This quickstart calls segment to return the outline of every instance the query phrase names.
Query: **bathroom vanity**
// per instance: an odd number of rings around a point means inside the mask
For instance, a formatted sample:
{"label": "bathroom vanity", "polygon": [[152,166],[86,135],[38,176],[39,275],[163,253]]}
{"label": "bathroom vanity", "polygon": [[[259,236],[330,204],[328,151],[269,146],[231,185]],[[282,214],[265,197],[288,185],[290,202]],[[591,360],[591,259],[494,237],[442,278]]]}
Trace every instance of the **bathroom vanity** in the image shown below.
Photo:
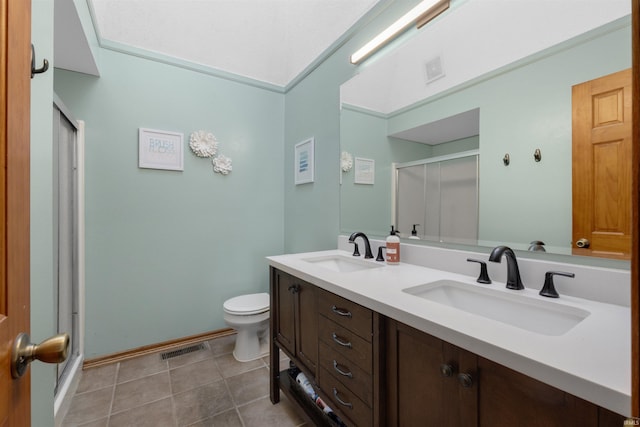
{"label": "bathroom vanity", "polygon": [[[309,380],[315,392],[347,426],[488,426],[521,424],[547,426],[622,426],[630,407],[630,378],[629,307],[566,296],[553,301],[537,296],[537,290],[514,291],[503,289],[504,283],[480,286],[473,277],[405,263],[393,266],[353,257],[348,252],[337,250],[270,257],[271,325],[270,395],[273,403],[279,402],[281,390],[301,409],[309,422],[318,425],[336,425],[298,386],[289,369],[278,370],[280,349]],[[483,293],[490,290],[491,298],[524,298],[526,304],[569,313],[569,325],[544,325],[539,330],[525,322],[516,326],[457,308],[431,297],[429,292],[437,286],[455,286]],[[513,317],[523,315],[516,304]]]}

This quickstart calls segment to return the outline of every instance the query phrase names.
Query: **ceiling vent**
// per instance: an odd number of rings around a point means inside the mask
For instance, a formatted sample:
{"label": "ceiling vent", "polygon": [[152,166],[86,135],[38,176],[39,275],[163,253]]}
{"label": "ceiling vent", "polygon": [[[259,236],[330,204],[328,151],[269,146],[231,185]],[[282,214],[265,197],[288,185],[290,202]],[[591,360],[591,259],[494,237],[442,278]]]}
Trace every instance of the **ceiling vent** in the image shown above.
{"label": "ceiling vent", "polygon": [[428,84],[440,78],[445,76],[443,68],[441,56],[438,56],[432,59],[431,59],[425,63],[426,83]]}

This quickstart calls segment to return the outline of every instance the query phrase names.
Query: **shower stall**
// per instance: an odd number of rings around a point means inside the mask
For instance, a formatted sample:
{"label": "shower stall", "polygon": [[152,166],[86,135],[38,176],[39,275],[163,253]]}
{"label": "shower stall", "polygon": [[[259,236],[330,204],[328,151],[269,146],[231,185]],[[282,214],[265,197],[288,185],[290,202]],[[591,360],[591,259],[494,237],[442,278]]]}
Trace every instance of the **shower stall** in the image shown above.
{"label": "shower stall", "polygon": [[57,333],[68,333],[70,337],[69,354],[66,360],[56,366],[55,399],[55,413],[58,420],[58,411],[63,404],[65,395],[77,385],[82,362],[82,340],[83,319],[81,318],[84,283],[84,260],[83,169],[83,155],[84,127],[83,122],[74,119],[70,112],[58,98],[54,96],[53,115],[53,214],[54,276],[53,287]]}

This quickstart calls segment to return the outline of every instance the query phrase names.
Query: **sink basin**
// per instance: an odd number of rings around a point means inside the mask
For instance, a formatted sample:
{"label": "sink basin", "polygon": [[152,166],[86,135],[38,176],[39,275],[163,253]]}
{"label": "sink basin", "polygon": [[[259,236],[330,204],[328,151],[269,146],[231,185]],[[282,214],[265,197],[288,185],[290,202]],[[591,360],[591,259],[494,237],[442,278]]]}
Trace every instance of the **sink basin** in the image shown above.
{"label": "sink basin", "polygon": [[554,336],[563,335],[589,316],[590,312],[575,307],[569,306],[553,301],[545,301],[524,296],[481,287],[451,280],[442,280],[404,289],[403,292],[440,304],[500,322],[529,331],[545,335]]}
{"label": "sink basin", "polygon": [[302,259],[305,261],[337,272],[351,272],[380,267],[383,266],[356,258],[350,258],[338,255],[328,255],[319,257]]}

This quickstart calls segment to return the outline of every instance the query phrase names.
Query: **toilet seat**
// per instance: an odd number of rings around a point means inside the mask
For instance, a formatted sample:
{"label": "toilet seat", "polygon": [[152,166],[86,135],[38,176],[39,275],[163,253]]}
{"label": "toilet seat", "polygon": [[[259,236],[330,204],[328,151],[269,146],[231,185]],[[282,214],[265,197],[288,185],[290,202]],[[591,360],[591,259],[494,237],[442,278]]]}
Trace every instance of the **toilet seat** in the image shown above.
{"label": "toilet seat", "polygon": [[223,305],[224,311],[229,314],[240,316],[246,316],[264,313],[269,310],[270,298],[269,293],[258,293],[252,294],[242,295],[228,299]]}

